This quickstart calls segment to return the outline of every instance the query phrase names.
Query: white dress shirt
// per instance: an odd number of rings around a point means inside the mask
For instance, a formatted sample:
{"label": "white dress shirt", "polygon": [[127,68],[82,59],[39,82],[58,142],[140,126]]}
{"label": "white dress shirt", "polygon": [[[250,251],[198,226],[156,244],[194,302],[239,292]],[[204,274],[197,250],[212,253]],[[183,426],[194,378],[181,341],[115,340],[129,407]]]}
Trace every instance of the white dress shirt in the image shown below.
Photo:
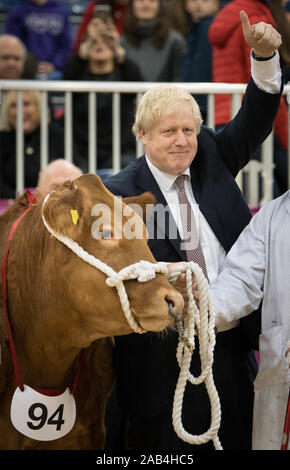
{"label": "white dress shirt", "polygon": [[[185,179],[185,191],[192,208],[200,237],[200,243],[203,251],[206,264],[209,281],[211,283],[215,280],[223,268],[226,253],[203,215],[199,210],[199,207],[194,198],[190,178],[190,168],[188,168],[182,173],[188,176]],[[281,86],[281,74],[278,50],[272,59],[264,61],[257,61],[251,56],[251,69],[252,77],[257,87],[269,93],[279,93]],[[152,164],[148,157],[146,156],[147,163],[164,197],[173,216],[182,240],[183,238],[183,232],[177,189],[174,183],[178,175],[171,175],[160,170]]]}
{"label": "white dress shirt", "polygon": [[[202,213],[200,212],[199,207],[194,198],[190,178],[190,169],[188,168],[183,172],[186,176],[185,181],[185,191],[193,211],[199,235],[200,243],[203,251],[206,264],[209,281],[213,282],[216,278],[222,269],[226,253],[216,237]],[[183,239],[183,229],[179,207],[179,202],[177,189],[175,183],[177,176],[166,173],[160,170],[150,162],[150,161],[146,155],[146,161],[165,199],[172,214],[179,232],[181,239]]]}

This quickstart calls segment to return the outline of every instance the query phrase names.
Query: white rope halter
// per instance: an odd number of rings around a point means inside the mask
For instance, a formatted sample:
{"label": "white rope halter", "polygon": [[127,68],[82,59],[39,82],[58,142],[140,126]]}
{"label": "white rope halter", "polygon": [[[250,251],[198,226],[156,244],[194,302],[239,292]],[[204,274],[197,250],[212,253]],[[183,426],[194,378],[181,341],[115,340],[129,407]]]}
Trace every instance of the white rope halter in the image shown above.
{"label": "white rope halter", "polygon": [[[167,274],[168,270],[167,269],[166,263],[158,263],[154,264],[144,260],[128,266],[117,272],[107,265],[86,251],[76,242],[61,234],[55,233],[45,220],[43,213],[42,214],[42,219],[45,226],[52,235],[71,250],[79,257],[89,264],[93,266],[108,276],[106,284],[111,287],[116,287],[120,300],[121,305],[126,318],[132,330],[140,334],[147,332],[136,321],[131,311],[127,294],[124,285],[122,281],[136,279],[140,282],[146,282],[155,278],[156,273],[160,273]],[[44,207],[50,195],[48,194],[44,200],[42,208]]]}
{"label": "white rope halter", "polygon": [[[173,406],[173,425],[176,433],[183,440],[191,444],[200,445],[212,440],[216,450],[222,450],[222,448],[217,434],[220,426],[221,416],[221,410],[219,397],[214,383],[212,370],[215,341],[215,318],[211,300],[209,293],[209,285],[200,267],[196,263],[190,262],[172,272],[169,281],[173,283],[183,271],[186,275],[186,281],[187,293],[189,301],[187,314],[184,321],[184,340],[180,339],[177,350],[177,358],[180,368],[180,372],[175,392]],[[187,382],[188,381],[195,385],[205,382],[211,406],[211,423],[209,429],[204,433],[200,435],[191,435],[183,428],[182,421],[182,405],[184,393]],[[201,373],[199,377],[193,377],[190,371],[190,367],[192,354],[195,348],[195,332],[199,340],[199,347],[201,362]],[[192,291],[192,274],[194,274],[197,283],[199,296],[199,311],[196,305]]]}
{"label": "white rope halter", "polygon": [[[186,442],[198,445],[203,444],[212,439],[216,449],[222,450],[217,434],[220,425],[221,413],[219,398],[214,384],[212,371],[213,357],[215,342],[215,319],[209,292],[208,283],[200,267],[196,263],[188,262],[170,275],[169,282],[173,283],[181,272],[185,272],[189,302],[187,315],[184,321],[184,329],[183,336],[179,341],[177,352],[177,358],[180,368],[180,373],[175,392],[173,407],[173,424],[175,431],[180,438]],[[123,281],[132,279],[136,279],[140,282],[146,282],[155,278],[157,272],[169,275],[166,263],[152,263],[143,260],[124,268],[117,273],[110,267],[83,249],[78,243],[63,235],[55,233],[45,219],[42,212],[42,220],[49,233],[75,253],[79,257],[86,262],[107,275],[106,284],[111,287],[116,287],[124,314],[132,330],[141,335],[146,332],[136,321],[130,309],[129,301]],[[207,389],[211,405],[211,425],[207,432],[200,435],[192,435],[184,430],[181,418],[183,397],[187,380],[194,385],[198,385],[204,381]],[[193,377],[189,371],[192,354],[195,348],[195,336],[196,332],[199,339],[201,363],[201,373],[199,377]],[[200,311],[197,308],[192,291],[192,273],[196,278],[199,294]],[[50,195],[48,194],[43,202],[42,210]]]}

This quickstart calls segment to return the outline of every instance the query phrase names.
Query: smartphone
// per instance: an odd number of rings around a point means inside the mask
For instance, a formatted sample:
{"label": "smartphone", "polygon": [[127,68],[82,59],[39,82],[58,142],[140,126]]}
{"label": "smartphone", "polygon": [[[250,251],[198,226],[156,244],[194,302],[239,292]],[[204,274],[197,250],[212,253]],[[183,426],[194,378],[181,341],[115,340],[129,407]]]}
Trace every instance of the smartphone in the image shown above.
{"label": "smartphone", "polygon": [[110,5],[104,4],[99,4],[94,7],[94,17],[96,17],[100,19],[105,22],[109,19],[107,18],[112,18],[112,9]]}

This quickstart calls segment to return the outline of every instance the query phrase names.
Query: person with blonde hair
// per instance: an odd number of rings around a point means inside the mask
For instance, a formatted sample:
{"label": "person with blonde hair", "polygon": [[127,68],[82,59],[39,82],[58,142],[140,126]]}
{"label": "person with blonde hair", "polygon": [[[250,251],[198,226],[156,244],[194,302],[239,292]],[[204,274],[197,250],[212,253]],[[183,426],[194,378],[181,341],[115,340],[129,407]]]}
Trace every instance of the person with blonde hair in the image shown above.
{"label": "person with blonde hair", "polygon": [[[23,111],[25,118],[23,122],[23,127],[24,133],[31,130],[37,122],[40,123],[41,107],[41,96],[39,92],[31,90],[23,92]],[[6,95],[1,108],[0,125],[0,130],[10,131],[16,128],[17,112],[17,91],[9,91]],[[47,120],[50,121],[50,114],[48,110]]]}
{"label": "person with blonde hair", "polygon": [[[263,75],[256,60],[252,56],[252,77],[247,87],[240,110],[232,121],[218,133],[201,125],[201,118],[193,99],[188,93],[178,87],[164,85],[152,88],[143,96],[137,112],[134,132],[143,144],[145,154],[131,163],[119,173],[107,179],[104,184],[115,195],[126,197],[151,191],[156,199],[155,212],[151,219],[155,225],[150,227],[148,244],[157,261],[172,263],[191,260],[198,263],[211,284],[222,269],[226,254],[250,219],[251,215],[247,204],[235,181],[238,172],[248,163],[251,153],[269,135],[280,102],[282,83],[277,50],[281,43],[280,34],[270,25],[258,23],[251,25],[245,12],[241,12],[240,16],[245,39],[257,56],[263,58]],[[113,450],[124,449],[153,451],[162,450],[194,452],[213,448],[212,441],[196,447],[178,437],[172,423],[173,400],[180,369],[176,357],[178,338],[177,331],[163,336],[149,334],[115,337],[116,380],[115,399],[107,411],[107,448]],[[221,405],[221,424],[218,435],[223,450],[251,450],[252,419],[254,391],[253,382],[257,369],[252,348],[257,346],[257,340],[260,329],[260,317],[258,312],[250,318],[244,319],[218,331],[214,353],[213,374]],[[185,430],[192,435],[199,435],[209,430],[211,419],[210,401],[204,383],[197,386],[188,383],[183,397],[182,422]],[[197,343],[189,370],[194,377],[199,376],[201,368]],[[124,424],[124,434],[118,433],[119,441],[113,440],[118,406]],[[273,83],[271,72],[273,66],[279,71]],[[196,238],[192,240],[194,220],[198,226]],[[158,218],[160,208],[169,217]]]}
{"label": "person with blonde hair", "polygon": [[197,134],[199,134],[202,120],[200,109],[195,99],[186,90],[173,85],[172,86],[164,85],[158,85],[145,93],[137,109],[134,124],[132,130],[137,139],[139,138],[139,132],[141,128],[145,132],[147,132],[151,129],[156,121],[160,120],[165,116],[177,112],[182,112],[185,105],[191,108],[195,121]]}
{"label": "person with blonde hair", "polygon": [[[17,117],[17,92],[12,91],[7,94],[1,107],[0,138],[0,198],[14,198],[16,194],[16,139]],[[22,104],[23,108],[24,160],[25,187],[33,188],[37,185],[38,174],[40,170],[40,156],[41,148],[40,144],[41,102],[41,96],[39,91],[24,91]],[[64,135],[62,129],[54,122],[50,122],[49,112],[48,114],[48,155],[49,161],[58,157],[64,155]]]}

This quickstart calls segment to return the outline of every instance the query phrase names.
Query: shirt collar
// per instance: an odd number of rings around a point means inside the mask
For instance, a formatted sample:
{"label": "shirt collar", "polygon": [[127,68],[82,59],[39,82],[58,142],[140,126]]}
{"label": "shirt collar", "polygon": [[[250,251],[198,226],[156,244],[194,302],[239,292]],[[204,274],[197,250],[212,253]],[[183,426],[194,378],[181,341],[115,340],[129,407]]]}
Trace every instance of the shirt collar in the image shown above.
{"label": "shirt collar", "polygon": [[[167,191],[171,190],[173,185],[174,185],[175,181],[179,175],[172,175],[162,171],[155,166],[148,158],[145,154],[147,164],[159,186],[164,190]],[[190,168],[188,167],[182,174],[186,175],[190,177]]]}

